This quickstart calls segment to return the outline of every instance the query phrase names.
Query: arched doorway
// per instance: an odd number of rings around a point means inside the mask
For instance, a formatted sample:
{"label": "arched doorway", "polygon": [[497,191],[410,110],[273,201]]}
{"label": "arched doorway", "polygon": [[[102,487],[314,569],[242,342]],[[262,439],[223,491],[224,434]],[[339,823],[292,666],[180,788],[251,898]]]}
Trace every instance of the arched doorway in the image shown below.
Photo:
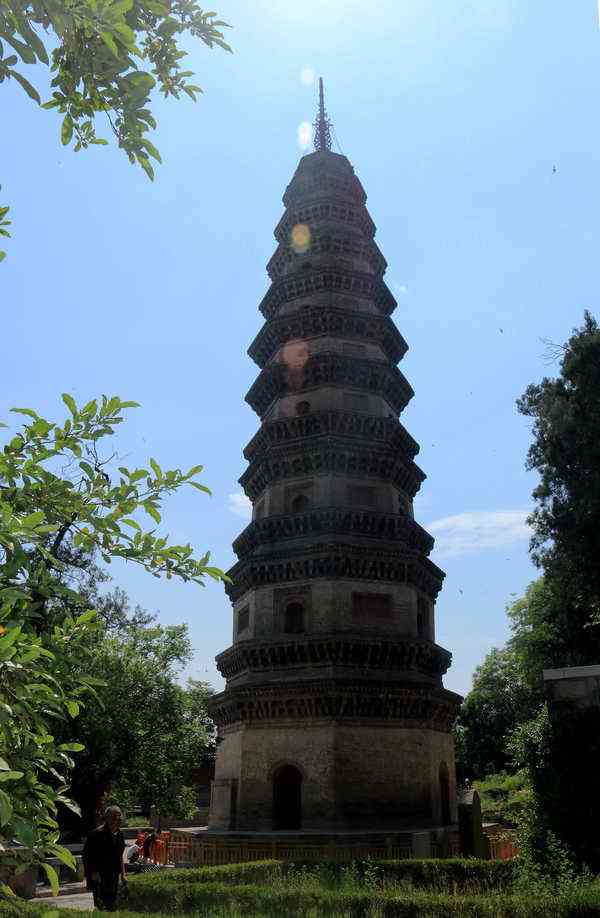
{"label": "arched doorway", "polygon": [[302,776],[299,770],[291,765],[282,765],[275,773],[273,779],[273,830],[296,830],[301,828],[301,794]]}
{"label": "arched doorway", "polygon": [[449,825],[451,822],[450,797],[449,776],[449,771],[445,762],[442,762],[439,771],[440,796],[441,804],[441,817],[443,825]]}

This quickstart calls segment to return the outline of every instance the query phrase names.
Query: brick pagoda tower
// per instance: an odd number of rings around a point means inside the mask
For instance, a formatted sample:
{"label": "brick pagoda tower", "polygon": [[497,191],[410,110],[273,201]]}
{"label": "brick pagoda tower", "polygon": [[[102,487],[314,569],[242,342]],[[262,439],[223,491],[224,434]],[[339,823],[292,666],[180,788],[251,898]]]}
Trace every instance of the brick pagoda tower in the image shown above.
{"label": "brick pagoda tower", "polygon": [[286,209],[275,231],[278,246],[267,267],[272,284],[259,307],[266,320],[248,352],[261,370],[246,399],[262,422],[244,454],[250,465],[239,480],[253,505],[252,520],[233,545],[239,560],[229,573],[234,620],[232,646],[216,658],[227,688],[211,702],[219,738],[208,831],[341,833],[388,832],[442,827],[456,821],[452,725],[461,699],[441,686],[452,655],[435,643],[434,603],[445,574],[428,559],[434,540],[413,519],[413,499],[425,477],[414,461],[419,447],[397,419],[414,393],[397,366],[408,347],[390,317],[397,304],[383,280],[387,262],[374,241],[375,227],[365,205],[366,195],[347,157],[333,153],[320,80],[320,106],[315,128],[315,152],[303,156],[282,200]]}

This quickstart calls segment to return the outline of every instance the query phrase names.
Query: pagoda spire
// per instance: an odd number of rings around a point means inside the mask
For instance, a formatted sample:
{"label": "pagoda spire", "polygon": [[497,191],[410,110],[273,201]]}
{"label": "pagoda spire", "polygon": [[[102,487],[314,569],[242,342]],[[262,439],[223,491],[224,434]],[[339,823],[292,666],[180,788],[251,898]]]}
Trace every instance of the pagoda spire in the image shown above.
{"label": "pagoda spire", "polygon": [[330,151],[332,146],[331,135],[331,123],[325,109],[324,98],[323,79],[319,77],[319,110],[314,126],[315,131],[314,138],[314,147],[316,151]]}

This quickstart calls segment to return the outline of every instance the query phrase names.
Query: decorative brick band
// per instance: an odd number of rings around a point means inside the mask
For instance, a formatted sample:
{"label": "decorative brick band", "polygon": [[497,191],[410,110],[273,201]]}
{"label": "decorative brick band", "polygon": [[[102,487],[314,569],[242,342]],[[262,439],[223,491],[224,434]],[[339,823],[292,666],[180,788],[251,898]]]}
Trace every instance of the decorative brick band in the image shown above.
{"label": "decorative brick band", "polygon": [[241,722],[248,723],[269,721],[326,719],[343,720],[353,719],[364,720],[393,721],[395,726],[434,730],[450,734],[461,700],[459,696],[446,690],[413,686],[399,686],[392,683],[379,683],[374,685],[365,681],[339,682],[332,680],[300,684],[286,684],[230,689],[211,698],[208,703],[209,713],[219,727]]}
{"label": "decorative brick band", "polygon": [[267,264],[267,272],[272,280],[287,275],[292,269],[303,268],[300,259],[309,258],[332,260],[339,258],[351,260],[354,267],[372,274],[378,277],[382,277],[387,267],[386,261],[373,239],[365,238],[359,231],[350,229],[344,226],[321,226],[312,224],[311,229],[310,243],[306,252],[300,254],[295,251],[289,239],[281,241]]}
{"label": "decorative brick band", "polygon": [[366,238],[373,238],[376,231],[375,225],[365,206],[358,206],[332,197],[328,200],[320,200],[311,204],[299,204],[286,210],[273,233],[278,242],[285,242],[289,240],[291,232],[294,226],[300,223],[309,224],[332,222],[338,224],[342,224],[359,229]]}
{"label": "decorative brick band", "polygon": [[263,298],[259,307],[266,319],[276,314],[282,305],[295,299],[313,296],[323,292],[346,294],[352,294],[371,300],[379,311],[385,315],[390,315],[396,307],[396,301],[382,279],[372,275],[345,268],[328,266],[302,269],[292,275],[281,278],[273,283]]}
{"label": "decorative brick band", "polygon": [[288,186],[283,196],[283,202],[286,207],[293,206],[297,201],[307,202],[312,198],[335,197],[352,203],[365,204],[367,197],[360,181],[353,173],[349,171],[346,164],[340,164],[342,168],[334,170],[328,167],[311,170],[297,171]]}
{"label": "decorative brick band", "polygon": [[429,641],[408,638],[388,639],[369,638],[362,635],[342,635],[338,633],[296,638],[292,640],[266,641],[257,640],[240,642],[218,655],[216,661],[218,670],[224,678],[230,679],[244,672],[270,671],[305,665],[313,669],[322,666],[359,667],[364,674],[367,670],[379,671],[383,670],[403,672],[414,671],[441,678],[451,665],[451,655],[448,651]]}
{"label": "decorative brick band", "polygon": [[348,439],[367,440],[371,445],[375,440],[378,444],[384,444],[395,452],[400,452],[409,459],[413,459],[419,451],[419,445],[396,419],[338,410],[330,410],[274,420],[265,423],[261,426],[244,451],[245,458],[250,461],[269,449],[284,445],[295,446],[297,441],[307,444],[308,439],[334,435]]}
{"label": "decorative brick band", "polygon": [[296,394],[322,386],[350,387],[385,398],[396,414],[400,414],[414,395],[414,391],[402,373],[395,367],[386,362],[343,355],[332,352],[323,352],[312,355],[302,366],[290,366],[281,363],[271,364],[264,368],[246,395],[246,402],[262,417],[274,399],[290,394]]}
{"label": "decorative brick band", "polygon": [[291,340],[303,340],[320,336],[330,336],[378,344],[391,362],[395,364],[399,362],[408,350],[408,346],[399,331],[389,317],[376,316],[337,307],[329,307],[306,307],[291,315],[282,316],[270,320],[265,324],[248,349],[249,356],[262,368],[279,348]]}
{"label": "decorative brick band", "polygon": [[340,438],[331,437],[326,441],[292,445],[268,452],[254,460],[238,481],[251,501],[257,499],[265,488],[276,481],[305,476],[310,476],[335,472],[357,478],[373,478],[393,484],[412,499],[418,491],[426,476],[413,461],[387,447],[369,447],[359,444],[349,444]]}
{"label": "decorative brick band", "polygon": [[244,557],[260,545],[278,543],[282,540],[304,538],[314,540],[320,537],[328,537],[340,534],[348,534],[395,543],[400,542],[403,546],[429,555],[435,540],[409,516],[365,510],[356,510],[340,508],[316,508],[306,512],[271,516],[251,522],[233,543],[233,549],[238,557]]}
{"label": "decorative brick band", "polygon": [[440,591],[445,574],[432,561],[413,552],[401,552],[337,543],[281,552],[272,552],[259,558],[249,558],[238,562],[227,572],[232,582],[225,585],[226,591],[231,600],[235,602],[248,591],[270,585],[277,585],[317,579],[367,580],[411,584],[434,600]]}

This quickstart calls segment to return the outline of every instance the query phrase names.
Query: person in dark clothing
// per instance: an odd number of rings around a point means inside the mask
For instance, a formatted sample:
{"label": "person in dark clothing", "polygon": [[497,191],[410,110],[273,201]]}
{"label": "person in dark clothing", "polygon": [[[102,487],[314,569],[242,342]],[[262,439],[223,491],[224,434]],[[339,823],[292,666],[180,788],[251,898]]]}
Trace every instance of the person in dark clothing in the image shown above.
{"label": "person in dark clothing", "polygon": [[112,911],[116,910],[119,879],[126,885],[123,857],[125,842],[120,828],[122,813],[118,807],[110,806],[105,811],[103,824],[91,832],[84,845],[83,860],[88,890],[92,891],[96,908]]}

